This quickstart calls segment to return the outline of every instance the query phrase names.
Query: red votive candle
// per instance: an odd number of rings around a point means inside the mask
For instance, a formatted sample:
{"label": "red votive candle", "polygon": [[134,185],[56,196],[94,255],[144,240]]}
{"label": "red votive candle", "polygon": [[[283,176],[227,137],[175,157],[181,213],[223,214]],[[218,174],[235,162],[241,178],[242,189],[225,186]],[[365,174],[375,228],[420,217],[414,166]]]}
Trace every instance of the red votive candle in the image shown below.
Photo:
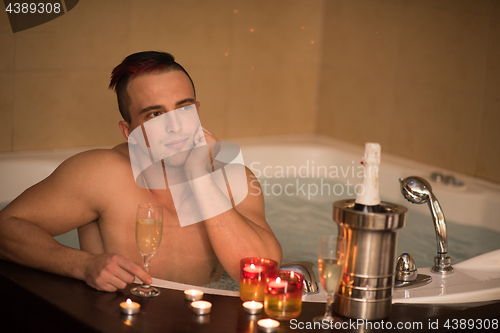
{"label": "red votive candle", "polygon": [[277,270],[278,266],[277,262],[273,260],[264,258],[246,258],[241,260],[240,271],[240,298],[244,301],[258,301],[262,302],[264,299],[264,293],[266,285],[266,278],[269,273]]}
{"label": "red votive candle", "polygon": [[293,271],[282,270],[270,273],[267,278],[267,283],[265,291],[264,307],[266,314],[275,319],[282,320],[288,320],[296,318],[300,315],[302,302],[303,280],[303,276]]}

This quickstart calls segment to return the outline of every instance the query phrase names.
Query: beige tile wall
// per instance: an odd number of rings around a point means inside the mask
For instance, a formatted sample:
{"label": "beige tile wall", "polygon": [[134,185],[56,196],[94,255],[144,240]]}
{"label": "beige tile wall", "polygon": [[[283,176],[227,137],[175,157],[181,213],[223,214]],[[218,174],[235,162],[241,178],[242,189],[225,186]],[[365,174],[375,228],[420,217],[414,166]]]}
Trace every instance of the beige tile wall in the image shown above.
{"label": "beige tile wall", "polygon": [[107,87],[111,69],[130,53],[145,50],[162,50],[170,52],[185,66],[195,80],[198,98],[202,102],[201,122],[223,138],[318,132],[361,145],[366,141],[379,141],[387,152],[487,179],[500,182],[500,142],[498,132],[500,125],[500,4],[493,0],[221,0],[216,1],[196,0],[175,1],[149,0],[86,0],[61,17],[38,27],[12,34],[5,11],[0,14],[0,151],[13,151],[113,145],[123,141],[117,125],[120,119],[114,95]]}
{"label": "beige tile wall", "polygon": [[210,128],[220,137],[310,133],[315,129],[316,98],[323,0],[301,1],[188,0],[184,1],[144,0],[89,0],[81,2],[73,9],[61,17],[40,26],[13,34],[4,11],[0,15],[0,122],[0,151],[12,151],[113,145],[123,141],[117,125],[120,119],[114,93],[107,89],[110,72],[122,59],[132,52],[148,50],[163,50],[171,53],[189,71],[197,86],[198,98],[202,103],[201,116],[202,124]]}
{"label": "beige tile wall", "polygon": [[478,150],[476,157],[477,164],[476,175],[479,177],[495,181],[500,183],[500,78],[500,2],[494,0],[491,15],[491,24],[488,45],[485,90],[483,104],[483,111],[481,115],[481,128],[479,136]]}
{"label": "beige tile wall", "polygon": [[500,136],[497,131],[500,126],[500,14],[499,2],[490,0],[458,1],[338,0],[326,2],[325,10],[324,45],[321,67],[319,97],[318,132],[361,145],[367,141],[379,141],[386,152],[494,181],[500,182]]}

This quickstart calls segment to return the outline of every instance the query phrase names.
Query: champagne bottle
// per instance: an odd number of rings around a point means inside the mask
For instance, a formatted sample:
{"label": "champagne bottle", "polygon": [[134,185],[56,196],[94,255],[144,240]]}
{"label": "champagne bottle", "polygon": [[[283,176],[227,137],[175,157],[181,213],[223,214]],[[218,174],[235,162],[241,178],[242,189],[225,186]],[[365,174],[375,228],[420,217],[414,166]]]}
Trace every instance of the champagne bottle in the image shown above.
{"label": "champagne bottle", "polygon": [[378,213],[385,212],[385,210],[381,203],[379,192],[379,187],[378,170],[380,163],[381,146],[377,143],[366,143],[364,156],[362,162],[364,169],[364,175],[362,185],[362,190],[359,192],[355,201],[354,210],[367,213]]}

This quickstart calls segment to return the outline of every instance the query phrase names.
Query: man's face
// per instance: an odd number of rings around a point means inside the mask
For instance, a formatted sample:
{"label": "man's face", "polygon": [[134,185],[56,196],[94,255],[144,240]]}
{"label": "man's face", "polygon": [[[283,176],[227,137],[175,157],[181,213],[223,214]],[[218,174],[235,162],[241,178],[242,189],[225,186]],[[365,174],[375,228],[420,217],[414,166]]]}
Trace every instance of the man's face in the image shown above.
{"label": "man's face", "polygon": [[[143,132],[139,126],[143,125],[147,138],[147,142],[155,160],[165,159],[165,163],[170,166],[182,166],[194,145],[194,136],[200,125],[198,114],[199,103],[195,99],[192,85],[186,74],[180,71],[171,71],[171,72],[143,74],[131,80],[127,87],[127,92],[131,102],[129,109],[131,120],[129,127],[129,134],[136,129],[135,133]],[[193,104],[196,106],[187,107]]]}

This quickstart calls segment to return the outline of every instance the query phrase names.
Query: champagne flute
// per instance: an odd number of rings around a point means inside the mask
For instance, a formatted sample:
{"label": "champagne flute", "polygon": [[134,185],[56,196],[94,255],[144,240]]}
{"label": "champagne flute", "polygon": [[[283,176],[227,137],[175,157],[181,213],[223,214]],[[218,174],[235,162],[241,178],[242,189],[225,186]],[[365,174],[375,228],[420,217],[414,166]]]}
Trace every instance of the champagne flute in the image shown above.
{"label": "champagne flute", "polygon": [[322,316],[313,317],[313,321],[317,322],[328,321],[335,321],[340,319],[333,316],[332,310],[333,306],[333,296],[338,287],[339,283],[341,277],[345,259],[345,239],[342,237],[331,235],[323,236],[320,239],[318,258],[318,267],[321,284],[327,296],[325,314]]}
{"label": "champagne flute", "polygon": [[[148,203],[149,204],[140,204],[138,207],[136,221],[136,242],[143,259],[145,271],[149,274],[150,263],[153,256],[156,252],[161,241],[163,223],[162,206]],[[129,291],[134,295],[144,297],[158,297],[161,291],[145,283],[143,285],[132,289]]]}

